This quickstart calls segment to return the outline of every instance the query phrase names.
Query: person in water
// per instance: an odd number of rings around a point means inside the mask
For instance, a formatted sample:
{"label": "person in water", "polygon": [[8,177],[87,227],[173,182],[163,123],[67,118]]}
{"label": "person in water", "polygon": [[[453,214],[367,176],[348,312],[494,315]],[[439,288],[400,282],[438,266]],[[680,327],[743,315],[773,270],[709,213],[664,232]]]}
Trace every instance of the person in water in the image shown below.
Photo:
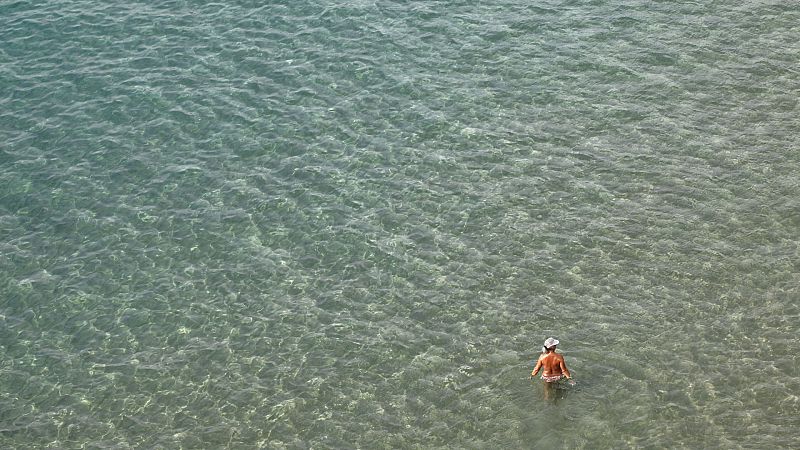
{"label": "person in water", "polygon": [[543,369],[541,378],[545,383],[545,388],[549,389],[551,385],[565,378],[569,380],[570,384],[574,384],[570,372],[566,366],[564,358],[561,354],[556,353],[556,347],[560,341],[551,337],[546,340],[542,349],[542,353],[539,357],[537,362],[531,373],[531,379],[538,373],[540,369]]}

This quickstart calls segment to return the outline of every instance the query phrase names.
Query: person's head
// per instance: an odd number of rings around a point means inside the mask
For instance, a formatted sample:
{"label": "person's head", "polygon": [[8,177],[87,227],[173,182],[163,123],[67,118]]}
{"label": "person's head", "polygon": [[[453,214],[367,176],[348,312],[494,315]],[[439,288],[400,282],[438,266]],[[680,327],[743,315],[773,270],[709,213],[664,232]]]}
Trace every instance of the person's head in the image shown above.
{"label": "person's head", "polygon": [[543,354],[551,351],[555,351],[556,347],[559,343],[557,339],[550,337],[544,343],[542,350]]}

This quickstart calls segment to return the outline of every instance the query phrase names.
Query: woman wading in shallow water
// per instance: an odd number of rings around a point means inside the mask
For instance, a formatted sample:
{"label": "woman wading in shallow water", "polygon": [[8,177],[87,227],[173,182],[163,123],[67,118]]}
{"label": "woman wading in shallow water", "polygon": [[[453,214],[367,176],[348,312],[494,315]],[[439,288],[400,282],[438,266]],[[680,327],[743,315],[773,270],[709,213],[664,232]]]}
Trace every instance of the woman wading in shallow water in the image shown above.
{"label": "woman wading in shallow water", "polygon": [[544,369],[541,378],[544,382],[545,394],[545,398],[549,398],[550,391],[557,382],[564,378],[568,380],[571,385],[575,384],[561,354],[556,353],[556,347],[560,341],[551,337],[546,340],[542,349],[542,353],[531,373],[531,379],[537,374],[540,369]]}

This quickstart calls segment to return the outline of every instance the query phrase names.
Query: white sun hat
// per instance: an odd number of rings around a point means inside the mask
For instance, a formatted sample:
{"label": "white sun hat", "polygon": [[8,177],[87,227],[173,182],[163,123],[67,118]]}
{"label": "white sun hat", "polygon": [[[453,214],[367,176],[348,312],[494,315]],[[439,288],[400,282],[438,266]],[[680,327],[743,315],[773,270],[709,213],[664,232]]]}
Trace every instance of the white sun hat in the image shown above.
{"label": "white sun hat", "polygon": [[556,339],[551,337],[544,342],[544,347],[549,349],[550,348],[557,346],[559,343],[560,342]]}

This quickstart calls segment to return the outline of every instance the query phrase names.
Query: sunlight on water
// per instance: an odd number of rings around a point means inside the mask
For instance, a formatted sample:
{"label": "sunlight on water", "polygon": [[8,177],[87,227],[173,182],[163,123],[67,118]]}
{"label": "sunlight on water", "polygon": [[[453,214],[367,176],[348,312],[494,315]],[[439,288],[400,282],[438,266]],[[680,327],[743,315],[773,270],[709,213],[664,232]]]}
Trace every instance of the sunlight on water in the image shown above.
{"label": "sunlight on water", "polygon": [[[45,4],[0,3],[0,377],[0,445],[4,448],[703,448],[791,448],[797,439],[800,378],[798,371],[798,177],[798,10],[783,2],[693,4],[581,2],[471,5],[462,2],[220,3],[201,5],[181,1],[141,4],[58,1]],[[541,382],[527,378],[543,341],[554,335],[578,383],[546,398]]]}

